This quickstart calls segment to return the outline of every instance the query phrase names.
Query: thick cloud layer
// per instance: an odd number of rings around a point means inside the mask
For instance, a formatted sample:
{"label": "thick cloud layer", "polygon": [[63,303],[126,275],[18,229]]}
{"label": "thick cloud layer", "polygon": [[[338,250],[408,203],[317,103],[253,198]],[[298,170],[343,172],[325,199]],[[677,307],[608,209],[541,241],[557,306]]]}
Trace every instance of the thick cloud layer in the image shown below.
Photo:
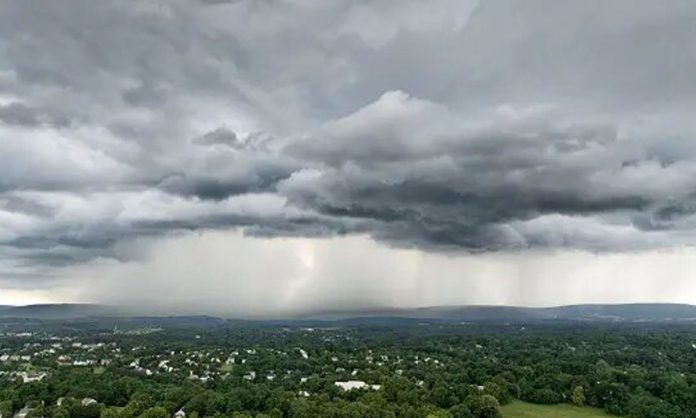
{"label": "thick cloud layer", "polygon": [[331,1],[50,1],[40,7],[23,0],[8,0],[0,12],[0,280],[17,287],[50,280],[57,269],[101,258],[132,260],[144,252],[132,243],[143,237],[169,236],[182,231],[238,228],[255,236],[328,236],[362,233],[389,245],[443,252],[562,248],[617,252],[696,244],[696,125],[690,112],[696,107],[696,49],[689,40],[696,38],[696,5],[691,1],[493,1]]}

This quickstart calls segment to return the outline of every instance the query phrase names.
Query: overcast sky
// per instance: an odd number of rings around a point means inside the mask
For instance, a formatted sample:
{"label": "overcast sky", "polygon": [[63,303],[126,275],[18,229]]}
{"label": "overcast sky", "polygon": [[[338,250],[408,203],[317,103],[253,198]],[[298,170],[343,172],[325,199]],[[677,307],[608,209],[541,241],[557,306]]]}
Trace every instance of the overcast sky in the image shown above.
{"label": "overcast sky", "polygon": [[696,78],[696,4],[692,0],[484,1],[147,0],[143,1],[54,0],[49,2],[2,0],[0,8],[0,304],[77,301],[136,305],[168,310],[218,312],[248,315],[325,309],[477,303],[536,305],[593,302],[669,301],[696,302]]}

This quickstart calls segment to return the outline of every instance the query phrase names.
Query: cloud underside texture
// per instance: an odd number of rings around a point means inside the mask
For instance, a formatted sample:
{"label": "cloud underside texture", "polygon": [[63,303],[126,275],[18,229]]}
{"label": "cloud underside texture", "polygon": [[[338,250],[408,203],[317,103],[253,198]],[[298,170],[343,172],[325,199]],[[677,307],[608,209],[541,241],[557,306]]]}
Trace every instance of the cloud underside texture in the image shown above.
{"label": "cloud underside texture", "polygon": [[174,235],[179,231],[239,228],[252,235],[309,237],[362,233],[390,245],[444,252],[563,248],[616,252],[690,245],[696,242],[696,126],[692,115],[696,100],[696,46],[696,4],[690,1],[623,1],[439,2],[267,1],[202,2],[52,1],[40,7],[18,0],[5,2],[0,10],[0,231],[0,276],[14,280],[48,277],[54,269],[104,257],[127,261],[139,255],[134,239]]}

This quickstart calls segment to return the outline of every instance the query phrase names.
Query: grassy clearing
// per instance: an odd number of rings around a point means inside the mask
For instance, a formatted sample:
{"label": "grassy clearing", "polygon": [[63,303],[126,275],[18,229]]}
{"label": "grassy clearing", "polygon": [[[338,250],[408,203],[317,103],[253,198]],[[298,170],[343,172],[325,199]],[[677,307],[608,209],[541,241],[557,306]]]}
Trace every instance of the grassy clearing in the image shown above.
{"label": "grassy clearing", "polygon": [[501,407],[504,418],[603,418],[614,417],[599,409],[584,407],[578,407],[566,404],[550,405],[536,405],[519,401],[515,401]]}

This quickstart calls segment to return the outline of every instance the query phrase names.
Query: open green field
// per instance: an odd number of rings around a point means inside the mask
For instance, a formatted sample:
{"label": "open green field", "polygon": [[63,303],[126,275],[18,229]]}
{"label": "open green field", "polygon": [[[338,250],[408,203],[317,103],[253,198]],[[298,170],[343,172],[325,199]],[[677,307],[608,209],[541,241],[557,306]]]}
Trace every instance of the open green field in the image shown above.
{"label": "open green field", "polygon": [[566,404],[550,405],[536,405],[519,401],[515,401],[501,407],[504,418],[601,418],[614,417],[601,410],[587,407],[578,407]]}

